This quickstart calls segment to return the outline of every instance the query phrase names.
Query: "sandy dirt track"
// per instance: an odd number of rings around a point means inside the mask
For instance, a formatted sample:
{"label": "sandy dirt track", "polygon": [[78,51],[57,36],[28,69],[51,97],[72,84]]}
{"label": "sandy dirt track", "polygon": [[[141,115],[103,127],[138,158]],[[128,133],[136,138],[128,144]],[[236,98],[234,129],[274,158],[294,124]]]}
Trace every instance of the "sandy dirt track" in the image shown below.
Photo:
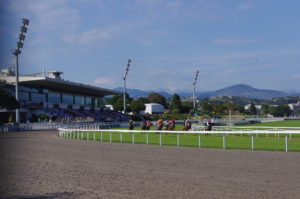
{"label": "sandy dirt track", "polygon": [[74,140],[57,137],[57,132],[23,132],[19,133],[0,133],[0,198],[21,199],[92,198],[231,198],[249,198],[253,199],[266,198],[273,198],[296,199],[300,198],[300,153],[228,150],[216,149],[205,149],[163,146],[154,146],[98,142]]}

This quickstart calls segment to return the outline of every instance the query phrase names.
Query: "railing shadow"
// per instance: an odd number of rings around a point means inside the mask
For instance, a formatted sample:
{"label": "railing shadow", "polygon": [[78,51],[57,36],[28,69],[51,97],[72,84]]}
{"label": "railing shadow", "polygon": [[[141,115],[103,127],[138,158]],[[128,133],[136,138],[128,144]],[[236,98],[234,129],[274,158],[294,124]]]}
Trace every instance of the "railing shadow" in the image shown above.
{"label": "railing shadow", "polygon": [[80,197],[82,195],[81,193],[69,192],[56,192],[58,193],[53,193],[32,195],[18,195],[7,197],[0,196],[0,199],[4,198],[7,199],[62,199],[60,198],[68,199],[72,199]]}

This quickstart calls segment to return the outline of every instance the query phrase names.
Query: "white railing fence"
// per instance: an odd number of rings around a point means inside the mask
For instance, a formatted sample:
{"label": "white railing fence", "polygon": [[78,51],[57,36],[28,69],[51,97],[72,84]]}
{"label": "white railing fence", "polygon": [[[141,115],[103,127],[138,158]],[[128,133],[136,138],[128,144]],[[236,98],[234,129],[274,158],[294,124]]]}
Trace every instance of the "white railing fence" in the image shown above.
{"label": "white railing fence", "polygon": [[[203,135],[204,136],[215,134],[222,135],[223,137],[223,149],[226,149],[226,137],[229,135],[236,135],[234,134],[243,135],[248,135],[251,139],[251,149],[254,150],[255,148],[254,137],[260,134],[267,135],[271,134],[276,135],[278,134],[279,139],[279,134],[283,134],[285,137],[285,151],[288,152],[288,139],[289,136],[291,140],[292,134],[300,134],[300,128],[294,129],[285,130],[282,128],[279,132],[280,128],[276,128],[279,131],[270,130],[251,130],[253,131],[245,130],[238,130],[226,131],[222,130],[206,131],[170,131],[146,130],[148,131],[140,130],[121,130],[109,129],[111,130],[104,129],[100,129],[89,127],[88,129],[84,128],[72,128],[59,128],[59,136],[69,138],[79,139],[83,139],[104,142],[103,135],[105,132],[109,133],[109,141],[113,143],[112,136],[113,133],[119,133],[120,138],[119,139],[120,143],[123,143],[123,133],[130,133],[132,137],[131,141],[134,145],[135,141],[135,135],[143,133],[146,137],[145,144],[149,144],[149,134],[159,134],[159,145],[161,146],[163,145],[162,138],[162,134],[170,134],[177,135],[177,146],[180,147],[180,136],[189,134],[190,135],[195,134],[193,135],[198,135],[198,147],[201,148],[202,143],[201,139]],[[92,135],[90,138],[90,133]],[[98,140],[95,138],[98,137]]]}
{"label": "white railing fence", "polygon": [[97,122],[93,123],[89,122],[84,122],[86,123],[22,123],[18,125],[0,126],[0,132],[22,131],[41,131],[52,130],[56,130],[59,128],[74,128],[72,127],[79,128],[87,128],[85,129],[92,128],[105,129],[114,128],[127,127],[129,123],[125,122],[126,123],[118,122]]}

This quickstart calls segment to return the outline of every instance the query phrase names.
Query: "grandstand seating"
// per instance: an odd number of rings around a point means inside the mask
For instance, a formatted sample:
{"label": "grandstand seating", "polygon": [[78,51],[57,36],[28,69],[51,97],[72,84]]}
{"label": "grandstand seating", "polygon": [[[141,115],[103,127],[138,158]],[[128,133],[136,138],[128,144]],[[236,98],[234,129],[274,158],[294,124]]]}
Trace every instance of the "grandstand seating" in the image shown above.
{"label": "grandstand seating", "polygon": [[107,121],[127,121],[130,119],[128,115],[123,114],[119,112],[106,110],[96,110],[98,111],[92,110],[77,110],[71,109],[51,108],[41,108],[39,113],[45,114],[52,118],[59,119],[57,120],[77,121],[86,120],[98,122]]}

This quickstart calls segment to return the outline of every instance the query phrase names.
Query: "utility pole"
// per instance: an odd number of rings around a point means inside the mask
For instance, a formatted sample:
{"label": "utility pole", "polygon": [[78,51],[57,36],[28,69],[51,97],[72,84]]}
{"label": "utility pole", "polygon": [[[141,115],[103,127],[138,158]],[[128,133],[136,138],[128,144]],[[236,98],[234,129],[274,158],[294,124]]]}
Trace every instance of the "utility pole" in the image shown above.
{"label": "utility pole", "polygon": [[131,63],[131,59],[129,59],[128,62],[126,69],[126,71],[124,77],[122,78],[124,82],[124,91],[123,95],[124,99],[124,105],[123,112],[126,113],[126,81],[129,70],[130,65]]}
{"label": "utility pole", "polygon": [[193,83],[193,107],[195,110],[196,106],[196,100],[195,91],[195,87],[197,82],[199,71],[196,71],[196,74],[195,79]]}
{"label": "utility pole", "polygon": [[[21,42],[25,40],[25,34],[27,31],[27,26],[28,26],[30,21],[28,19],[24,18],[23,19],[21,28],[21,32],[19,35],[19,40],[17,43],[17,48],[13,53],[16,57],[16,66],[15,75],[16,79],[15,90],[15,96],[17,101],[19,102],[19,62],[18,57],[20,53],[21,55],[21,48],[23,48],[24,43]],[[18,107],[16,110],[16,123],[19,124],[20,122],[20,111]]]}

